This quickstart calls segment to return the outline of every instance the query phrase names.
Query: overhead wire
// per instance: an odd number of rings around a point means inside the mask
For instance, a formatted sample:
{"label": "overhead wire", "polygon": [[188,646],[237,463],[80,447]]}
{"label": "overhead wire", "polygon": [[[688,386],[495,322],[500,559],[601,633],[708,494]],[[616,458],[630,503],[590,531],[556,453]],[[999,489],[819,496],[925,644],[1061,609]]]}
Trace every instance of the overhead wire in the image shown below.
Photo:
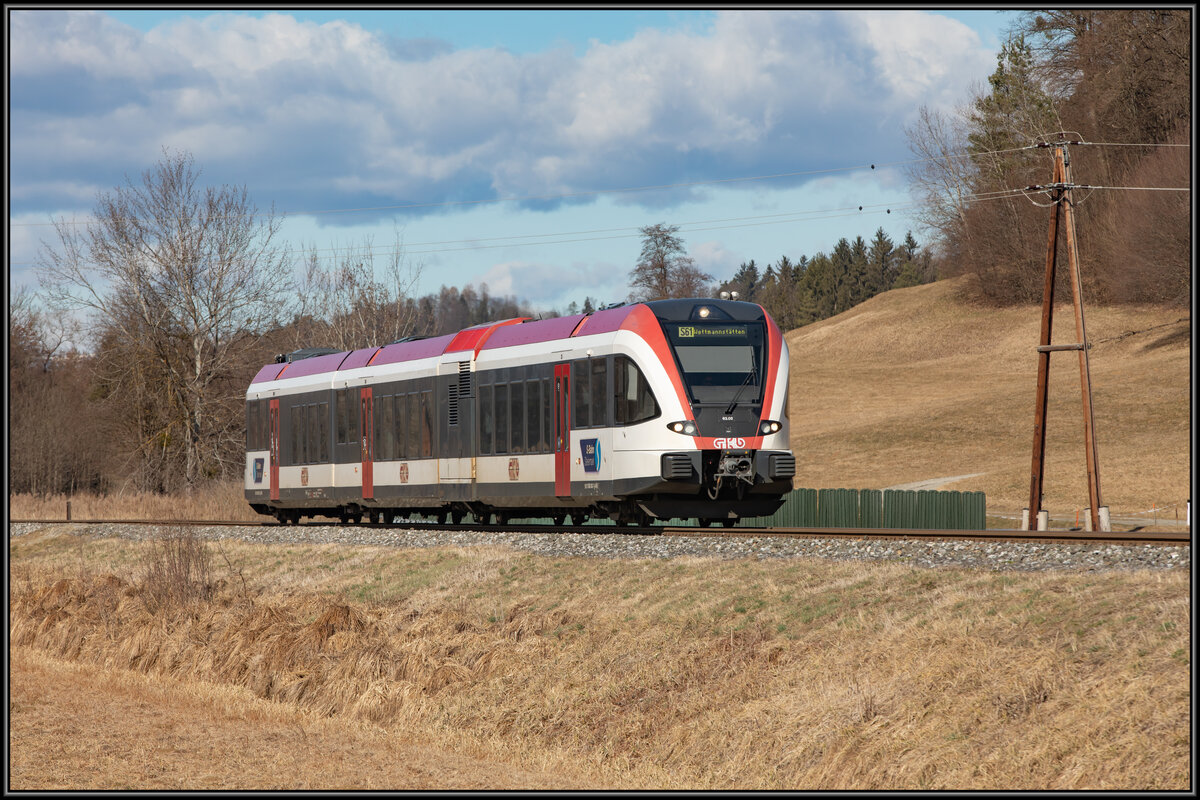
{"label": "overhead wire", "polygon": [[[907,165],[956,158],[976,157],[1039,149],[1038,144],[992,151],[951,153],[928,158],[875,164],[763,175],[606,190],[598,190],[550,195],[533,195],[469,201],[457,201],[284,213],[297,216],[420,208],[448,207],[534,200],[561,199],[609,194],[745,182]],[[622,227],[577,231],[409,243],[376,253],[370,246],[356,245],[304,250],[310,254],[331,253],[332,258],[344,256],[360,248],[369,250],[371,255],[389,256],[400,253],[417,255],[542,244],[560,244],[636,237],[641,235],[641,228]],[[680,223],[679,228],[695,232],[798,222],[808,217],[814,220],[839,218],[858,214],[868,209],[905,210],[917,203],[911,202],[791,212]],[[1028,197],[1027,187],[969,194],[961,198],[968,202],[983,202],[1022,194],[1035,205],[1041,205]],[[1191,191],[1185,187],[1152,187],[1080,186],[1089,189],[1164,191]],[[13,227],[32,227],[58,223],[9,223]],[[1152,143],[1122,143],[1126,146],[1159,146]],[[86,222],[62,220],[62,224],[78,225]],[[612,236],[589,236],[594,233],[612,233]],[[518,242],[518,240],[543,239],[548,241]],[[1116,144],[1077,142],[1081,144]],[[741,223],[728,225],[720,224],[727,222]],[[421,247],[433,249],[412,250]]]}

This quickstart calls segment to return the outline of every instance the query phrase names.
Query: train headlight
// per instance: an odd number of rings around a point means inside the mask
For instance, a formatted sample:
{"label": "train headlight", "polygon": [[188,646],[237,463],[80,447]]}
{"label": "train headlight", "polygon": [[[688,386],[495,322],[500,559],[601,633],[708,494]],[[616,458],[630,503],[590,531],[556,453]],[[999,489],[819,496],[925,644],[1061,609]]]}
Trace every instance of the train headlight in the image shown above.
{"label": "train headlight", "polygon": [[674,432],[693,436],[697,435],[697,428],[694,421],[690,420],[673,422],[668,424],[668,429]]}
{"label": "train headlight", "polygon": [[772,420],[765,420],[760,425],[760,435],[768,435],[778,432],[782,426],[780,422]]}

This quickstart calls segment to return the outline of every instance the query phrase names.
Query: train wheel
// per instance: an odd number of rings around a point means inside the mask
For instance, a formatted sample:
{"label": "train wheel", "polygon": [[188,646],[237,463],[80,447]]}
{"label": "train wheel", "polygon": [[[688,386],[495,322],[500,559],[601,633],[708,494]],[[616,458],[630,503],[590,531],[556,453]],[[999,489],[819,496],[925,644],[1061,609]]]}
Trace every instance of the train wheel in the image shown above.
{"label": "train wheel", "polygon": [[726,528],[732,528],[736,523],[736,519],[729,518],[722,520],[722,525]]}
{"label": "train wheel", "polygon": [[339,512],[338,517],[341,524],[344,525],[348,524],[350,517],[349,513],[343,508]]}
{"label": "train wheel", "polygon": [[563,526],[564,522],[566,519],[567,515],[563,514],[559,514],[552,516],[552,521],[555,526],[559,527]]}
{"label": "train wheel", "polygon": [[711,526],[714,520],[705,518],[706,519],[699,519],[698,522],[699,526],[703,528],[707,528]]}
{"label": "train wheel", "polygon": [[438,510],[434,516],[435,520],[438,525],[444,525],[446,521],[447,517],[447,513],[443,510]]}
{"label": "train wheel", "polygon": [[460,511],[451,511],[450,516],[451,522],[455,525],[460,525],[465,516],[464,512]]}

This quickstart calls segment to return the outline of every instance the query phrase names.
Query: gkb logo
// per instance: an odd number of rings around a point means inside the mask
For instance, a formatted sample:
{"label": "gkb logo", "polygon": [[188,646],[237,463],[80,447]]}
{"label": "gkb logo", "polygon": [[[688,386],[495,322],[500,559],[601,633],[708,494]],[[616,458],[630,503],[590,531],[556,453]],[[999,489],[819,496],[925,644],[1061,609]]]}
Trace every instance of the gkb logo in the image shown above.
{"label": "gkb logo", "polygon": [[747,445],[744,438],[730,438],[717,438],[713,440],[713,447],[721,449],[736,449],[743,448]]}

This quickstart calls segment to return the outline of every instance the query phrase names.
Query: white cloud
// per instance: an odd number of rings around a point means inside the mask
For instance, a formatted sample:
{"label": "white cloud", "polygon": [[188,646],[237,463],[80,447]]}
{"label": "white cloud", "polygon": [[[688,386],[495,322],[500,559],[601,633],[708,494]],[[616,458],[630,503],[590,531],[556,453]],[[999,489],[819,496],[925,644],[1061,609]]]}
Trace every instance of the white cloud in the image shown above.
{"label": "white cloud", "polygon": [[[13,198],[61,199],[23,187],[36,181],[43,190],[69,174],[76,181],[109,186],[152,165],[164,145],[188,149],[213,180],[242,184],[285,208],[325,208],[507,196],[541,195],[843,165],[905,152],[899,126],[921,103],[943,107],[965,92],[965,82],[985,76],[994,58],[966,26],[935,14],[911,11],[757,11],[719,13],[710,32],[644,30],[625,42],[592,45],[577,59],[566,48],[524,56],[496,49],[433,52],[421,61],[393,55],[403,49],[349,22],[305,23],[281,13],[256,16],[228,13],[161,26],[144,35],[97,12],[14,11],[11,42]],[[653,204],[656,199],[644,194],[626,200]]]}

